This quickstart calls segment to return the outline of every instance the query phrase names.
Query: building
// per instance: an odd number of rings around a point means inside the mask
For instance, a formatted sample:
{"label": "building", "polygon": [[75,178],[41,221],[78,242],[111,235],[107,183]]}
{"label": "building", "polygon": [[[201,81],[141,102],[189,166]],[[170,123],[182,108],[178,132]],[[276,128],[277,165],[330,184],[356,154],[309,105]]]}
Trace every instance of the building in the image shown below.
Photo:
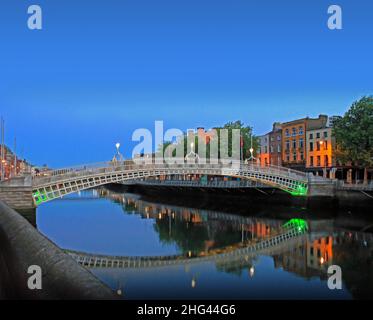
{"label": "building", "polygon": [[4,148],[2,150],[3,154],[0,154],[0,181],[3,177],[4,180],[15,176],[23,173],[30,172],[31,168],[31,166],[24,160],[18,159],[16,155],[6,146],[4,144]]}
{"label": "building", "polygon": [[269,134],[269,162],[271,165],[280,166],[282,165],[282,127],[280,123],[274,123],[273,125],[273,129]]}
{"label": "building", "polygon": [[204,127],[198,127],[197,130],[197,137],[202,139],[203,142],[204,140],[206,145],[207,144],[214,138],[216,134],[215,130],[212,130],[206,131]]}
{"label": "building", "polygon": [[306,140],[306,131],[311,130],[318,128],[326,127],[328,118],[326,115],[319,115],[319,118],[310,118],[308,117],[284,123],[282,123],[282,165],[295,169],[304,171],[306,168],[306,159],[307,155]]}
{"label": "building", "polygon": [[307,153],[306,166],[307,170],[321,176],[334,178],[333,174],[334,174],[333,168],[336,164],[334,153],[335,145],[335,140],[332,134],[332,127],[322,127],[315,129],[311,130],[307,130]]}
{"label": "building", "polygon": [[270,155],[269,151],[270,145],[269,143],[270,135],[269,133],[258,137],[259,145],[259,151],[257,160],[260,165],[262,166],[266,166],[270,164]]}
{"label": "building", "polygon": [[330,116],[329,118],[329,122],[328,126],[333,128],[334,126],[335,121],[342,118],[341,116]]}

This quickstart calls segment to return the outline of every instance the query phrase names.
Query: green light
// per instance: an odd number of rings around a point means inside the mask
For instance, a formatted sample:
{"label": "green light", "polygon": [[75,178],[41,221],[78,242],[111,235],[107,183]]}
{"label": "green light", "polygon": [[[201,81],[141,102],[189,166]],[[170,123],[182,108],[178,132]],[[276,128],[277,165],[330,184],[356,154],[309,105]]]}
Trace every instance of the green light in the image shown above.
{"label": "green light", "polygon": [[284,229],[285,228],[298,228],[296,229],[300,232],[303,232],[308,230],[308,226],[307,222],[303,219],[294,218],[283,224]]}
{"label": "green light", "polygon": [[33,195],[34,198],[37,205],[41,204],[43,202],[47,201],[47,197],[44,192],[42,193],[38,191],[36,191]]}
{"label": "green light", "polygon": [[306,196],[308,192],[308,189],[306,185],[304,184],[298,184],[296,188],[294,190],[288,191],[290,190],[284,190],[290,193],[291,195],[296,196]]}

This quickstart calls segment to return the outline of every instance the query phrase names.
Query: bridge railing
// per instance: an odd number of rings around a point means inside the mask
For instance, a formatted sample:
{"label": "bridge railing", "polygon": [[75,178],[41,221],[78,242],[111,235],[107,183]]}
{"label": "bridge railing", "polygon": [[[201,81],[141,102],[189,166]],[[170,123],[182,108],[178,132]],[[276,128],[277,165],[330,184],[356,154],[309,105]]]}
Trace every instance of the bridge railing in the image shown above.
{"label": "bridge railing", "polygon": [[221,159],[216,163],[195,161],[193,162],[174,158],[167,161],[163,161],[159,163],[155,161],[150,162],[144,161],[140,162],[131,160],[119,161],[113,161],[90,164],[82,165],[74,167],[46,171],[41,175],[34,175],[33,179],[35,183],[40,184],[45,182],[63,180],[66,178],[108,173],[115,173],[119,171],[125,171],[147,169],[147,170],[168,169],[220,169],[224,174],[224,170],[230,172],[233,170],[240,170],[277,175],[307,181],[308,177],[306,173],[297,171],[287,168],[276,166],[262,166],[258,164],[250,163],[245,163],[241,161]]}
{"label": "bridge railing", "polygon": [[212,180],[214,181],[186,180],[156,180],[150,179],[152,180],[132,180],[123,182],[124,185],[130,185],[135,184],[155,186],[173,186],[196,187],[200,187],[223,188],[239,188],[256,187],[265,188],[269,186],[258,182],[249,180],[233,181],[218,181]]}

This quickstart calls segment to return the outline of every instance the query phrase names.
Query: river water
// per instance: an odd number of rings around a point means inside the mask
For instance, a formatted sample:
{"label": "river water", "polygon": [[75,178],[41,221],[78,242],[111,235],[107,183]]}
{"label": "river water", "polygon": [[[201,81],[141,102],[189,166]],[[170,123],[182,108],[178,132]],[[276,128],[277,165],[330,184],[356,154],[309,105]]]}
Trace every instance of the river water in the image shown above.
{"label": "river water", "polygon": [[[236,207],[231,204],[218,211],[215,205],[191,208],[167,199],[151,198],[135,194],[100,189],[88,191],[41,205],[37,211],[37,228],[59,246],[77,257],[95,257],[96,265],[85,265],[88,269],[124,299],[364,299],[373,297],[373,219],[357,212],[312,212],[300,207],[278,207],[262,204],[258,206]],[[307,226],[307,230],[293,238],[270,246],[264,250],[255,250],[245,253],[242,248],[249,248],[273,238],[285,232],[284,224],[292,219],[302,219]],[[341,289],[330,289],[328,285],[328,268],[334,264],[341,268]],[[98,265],[101,260],[107,260],[107,265]]]}

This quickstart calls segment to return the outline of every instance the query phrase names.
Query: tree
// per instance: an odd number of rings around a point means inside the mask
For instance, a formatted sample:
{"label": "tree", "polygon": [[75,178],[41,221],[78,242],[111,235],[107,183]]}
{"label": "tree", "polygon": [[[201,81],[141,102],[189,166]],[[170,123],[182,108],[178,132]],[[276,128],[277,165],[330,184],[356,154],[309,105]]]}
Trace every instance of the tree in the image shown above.
{"label": "tree", "polygon": [[[249,126],[245,126],[243,122],[239,120],[235,121],[226,123],[223,127],[219,127],[215,128],[218,133],[219,138],[220,136],[220,129],[228,129],[229,135],[230,138],[231,136],[233,128],[234,129],[240,129],[241,136],[242,142],[242,158],[245,159],[250,157],[251,139],[252,135],[253,137],[252,142],[252,146],[254,150],[254,154],[252,155],[256,156],[259,147],[259,143],[257,137],[253,136],[252,129],[253,128]],[[231,139],[230,139],[228,148],[229,152],[229,155],[231,155],[232,149]]]}
{"label": "tree", "polygon": [[373,96],[361,98],[359,101],[354,102],[344,116],[335,121],[333,129],[333,133],[336,140],[337,150],[336,155],[338,160],[344,163],[350,161],[357,166],[363,166],[365,170],[364,175],[364,180],[367,181],[367,168],[373,166]]}
{"label": "tree", "polygon": [[[206,143],[206,158],[209,159],[210,157],[210,142],[215,139],[220,140],[220,133],[222,129],[228,129],[228,155],[232,157],[232,129],[239,129],[241,134],[242,144],[242,153],[241,158],[245,159],[250,157],[251,140],[252,132],[252,127],[245,126],[243,122],[239,120],[233,122],[229,122],[225,124],[221,127],[216,127],[212,128],[217,132],[217,137],[211,137]],[[187,133],[184,133],[182,139],[181,136],[178,140],[178,144],[183,144],[184,152],[184,157],[187,155],[189,146],[187,142],[188,141],[188,137]],[[252,142],[254,151],[254,156],[256,156],[259,147],[259,143],[257,137],[253,136]],[[195,134],[194,139],[194,148],[195,152],[199,153],[201,151],[198,147],[198,136],[199,135]],[[173,143],[169,141],[165,141],[163,145],[163,151],[165,151],[168,146]],[[176,150],[174,150],[172,156],[176,156]],[[220,159],[220,150],[218,156]],[[224,146],[220,146],[221,148]]]}

